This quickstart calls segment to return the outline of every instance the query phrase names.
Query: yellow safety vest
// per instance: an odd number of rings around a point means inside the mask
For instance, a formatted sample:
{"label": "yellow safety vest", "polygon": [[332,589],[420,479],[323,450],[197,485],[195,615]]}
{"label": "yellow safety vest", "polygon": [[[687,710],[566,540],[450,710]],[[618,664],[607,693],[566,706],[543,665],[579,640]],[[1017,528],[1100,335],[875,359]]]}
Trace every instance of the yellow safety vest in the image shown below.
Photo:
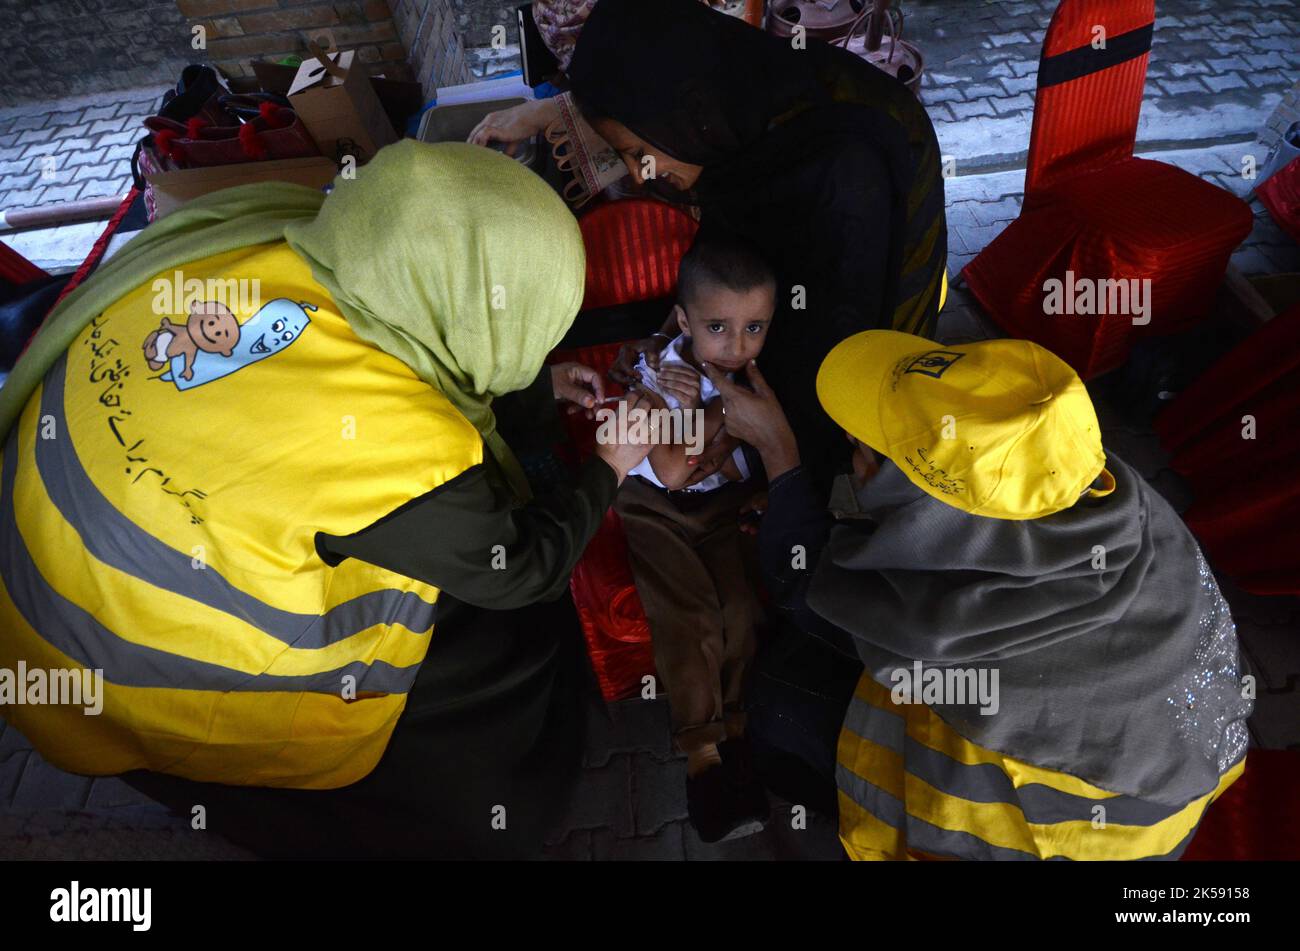
{"label": "yellow safety vest", "polygon": [[855,860],[928,858],[1121,860],[1163,857],[1176,858],[1193,835],[1207,807],[1242,774],[1245,757],[1222,774],[1217,788],[1185,805],[1172,807],[1107,791],[1067,774],[1018,761],[965,740],[924,704],[894,704],[889,691],[864,672],[846,716],[837,748],[837,778],[841,842]]}
{"label": "yellow safety vest", "polygon": [[352,558],[330,569],[316,553],[315,534],[351,534],[482,462],[483,440],[465,417],[402,362],[358,338],[303,261],[281,242],[220,254],[165,274],[125,296],[92,322],[46,376],[5,444],[0,485],[0,669],[103,670],[103,711],[87,716],[84,705],[12,703],[0,709],[54,765],[82,774],[110,774],[140,768],[231,784],[331,788],[357,781],[376,766],[428,647],[438,589]]}

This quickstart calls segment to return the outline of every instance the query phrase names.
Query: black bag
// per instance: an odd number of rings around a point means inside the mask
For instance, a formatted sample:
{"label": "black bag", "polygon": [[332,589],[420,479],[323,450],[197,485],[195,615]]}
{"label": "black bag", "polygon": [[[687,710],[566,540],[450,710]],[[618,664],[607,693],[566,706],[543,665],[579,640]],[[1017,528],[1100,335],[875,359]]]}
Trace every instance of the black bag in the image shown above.
{"label": "black bag", "polygon": [[31,336],[39,327],[72,275],[48,275],[17,286],[0,278],[0,372],[11,370]]}
{"label": "black bag", "polygon": [[[165,93],[155,115],[183,124],[197,116],[203,118],[207,124],[219,126],[237,124],[239,120],[223,107],[221,100],[228,92],[214,68],[203,64],[190,64],[183,69],[175,88]],[[152,134],[141,137],[132,156],[131,169],[134,186],[142,192],[147,188],[140,166],[142,149],[153,149]],[[152,165],[147,171],[157,171]],[[149,220],[153,220],[152,208]]]}

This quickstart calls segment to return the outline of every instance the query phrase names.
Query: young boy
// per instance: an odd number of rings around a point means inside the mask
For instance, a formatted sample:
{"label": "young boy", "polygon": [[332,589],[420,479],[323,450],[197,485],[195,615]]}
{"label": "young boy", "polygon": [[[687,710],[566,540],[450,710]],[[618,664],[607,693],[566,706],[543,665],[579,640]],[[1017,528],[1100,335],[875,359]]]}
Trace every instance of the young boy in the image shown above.
{"label": "young boy", "polygon": [[624,524],[633,576],[652,631],[657,670],[666,688],[675,743],[687,757],[687,812],[702,840],[710,842],[758,831],[769,814],[766,797],[750,768],[741,701],[742,678],[755,650],[755,629],[762,614],[737,515],[753,491],[743,484],[750,471],[740,446],[720,471],[692,484],[689,452],[709,443],[724,425],[722,402],[704,370],[706,363],[729,376],[747,366],[761,351],[775,308],[775,278],[754,248],[730,237],[701,233],[681,261],[675,315],[681,333],[662,351],[657,373],[642,360],[637,366],[641,389],[658,407],[695,413],[703,422],[703,438],[657,444],[622,486],[614,504]]}

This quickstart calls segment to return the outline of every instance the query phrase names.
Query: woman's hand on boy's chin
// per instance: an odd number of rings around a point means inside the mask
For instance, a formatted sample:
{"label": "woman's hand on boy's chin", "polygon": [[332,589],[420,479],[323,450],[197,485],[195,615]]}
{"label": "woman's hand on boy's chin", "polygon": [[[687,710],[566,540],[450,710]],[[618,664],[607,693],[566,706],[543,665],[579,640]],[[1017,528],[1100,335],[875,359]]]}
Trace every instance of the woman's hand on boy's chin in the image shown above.
{"label": "woman's hand on boy's chin", "polygon": [[745,370],[753,389],[747,388],[729,379],[715,367],[709,364],[704,365],[706,372],[723,399],[723,425],[726,432],[749,444],[759,451],[770,479],[799,465],[799,460],[796,441],[780,403],[753,361]]}

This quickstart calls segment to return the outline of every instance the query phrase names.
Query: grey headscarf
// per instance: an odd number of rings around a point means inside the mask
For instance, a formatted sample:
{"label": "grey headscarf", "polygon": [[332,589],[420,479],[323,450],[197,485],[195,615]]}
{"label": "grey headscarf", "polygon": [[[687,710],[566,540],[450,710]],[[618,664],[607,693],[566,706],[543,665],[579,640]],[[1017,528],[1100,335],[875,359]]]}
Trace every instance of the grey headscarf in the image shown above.
{"label": "grey headscarf", "polygon": [[1228,607],[1194,540],[1175,512],[1131,467],[1107,454],[1118,488],[1106,498],[1082,500],[1069,509],[1038,520],[1012,521],[966,514],[920,491],[890,462],[854,498],[860,511],[836,524],[812,580],[807,602],[815,612],[853,635],[863,662],[881,684],[892,687],[891,672],[920,660],[927,666],[998,669],[999,711],[984,716],[975,705],[930,704],[953,729],[973,743],[1034,765],[1067,773],[1112,792],[1177,807],[1216,788],[1220,775],[1244,755],[1251,701],[1243,698],[1236,631]]}

